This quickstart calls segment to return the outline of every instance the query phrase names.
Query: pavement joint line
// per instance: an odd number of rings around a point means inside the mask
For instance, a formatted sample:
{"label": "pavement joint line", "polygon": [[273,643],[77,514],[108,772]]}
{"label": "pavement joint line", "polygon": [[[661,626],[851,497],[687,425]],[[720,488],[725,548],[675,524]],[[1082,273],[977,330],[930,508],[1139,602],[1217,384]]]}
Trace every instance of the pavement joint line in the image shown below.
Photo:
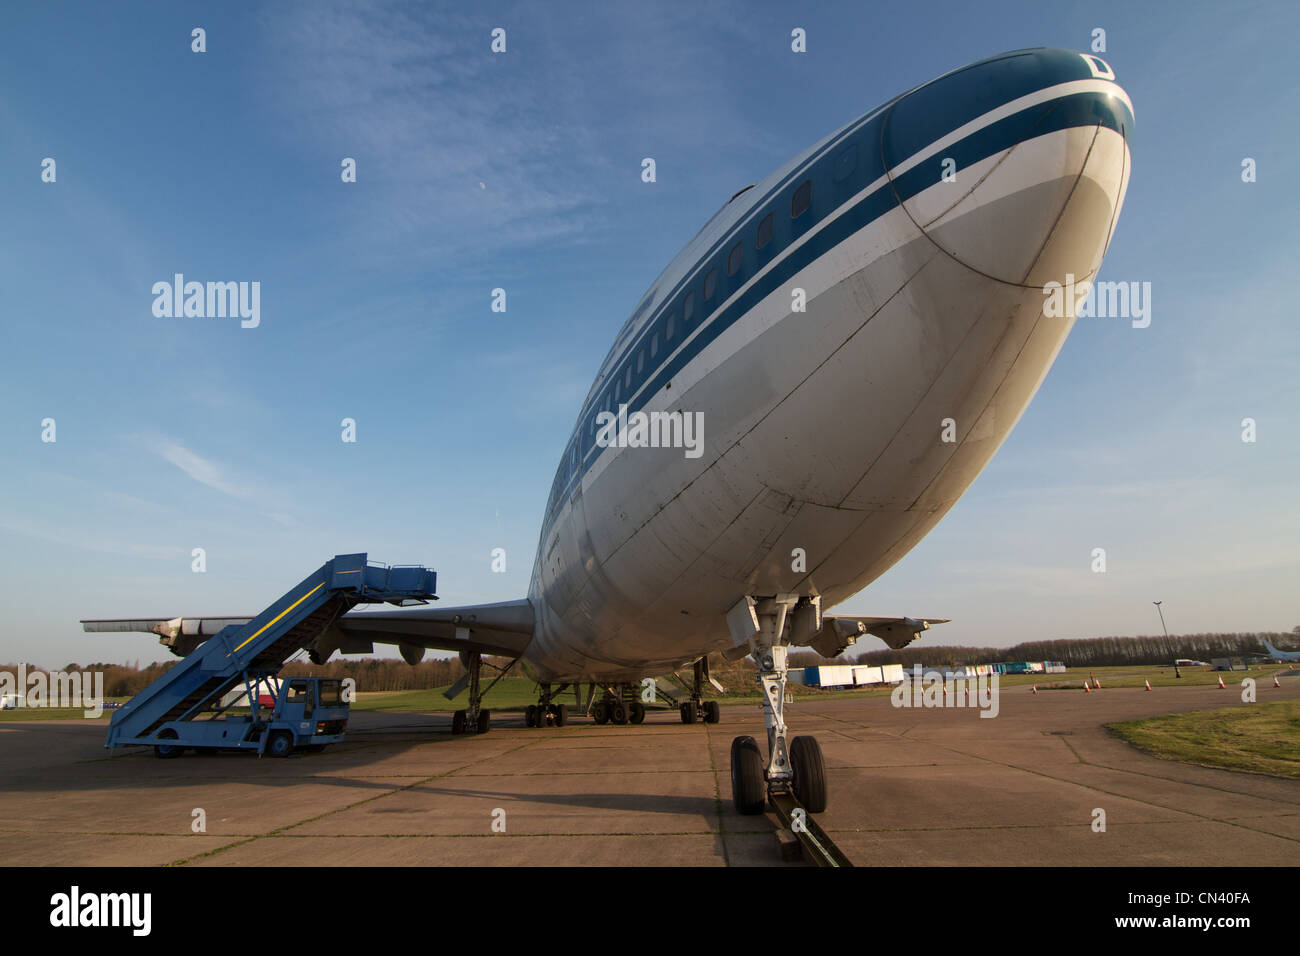
{"label": "pavement joint line", "polygon": [[333,809],[295,823],[272,829],[261,837],[255,837],[238,841],[196,856],[170,862],[166,866],[180,866],[253,842],[266,836],[272,836],[305,824],[314,822],[334,814],[346,811],[395,794],[409,790],[420,785],[449,775],[483,760],[496,758],[531,746],[534,742],[530,741],[500,753],[483,755],[477,760],[445,772],[418,779],[408,785],[392,789],[384,793],[376,794],[340,808]]}
{"label": "pavement joint line", "polygon": [[729,849],[727,843],[727,837],[721,792],[721,787],[718,777],[718,769],[714,751],[712,735],[709,725],[705,724],[705,743],[713,775],[715,808],[718,819],[718,828],[717,833],[721,847],[724,867],[730,867],[731,863]]}

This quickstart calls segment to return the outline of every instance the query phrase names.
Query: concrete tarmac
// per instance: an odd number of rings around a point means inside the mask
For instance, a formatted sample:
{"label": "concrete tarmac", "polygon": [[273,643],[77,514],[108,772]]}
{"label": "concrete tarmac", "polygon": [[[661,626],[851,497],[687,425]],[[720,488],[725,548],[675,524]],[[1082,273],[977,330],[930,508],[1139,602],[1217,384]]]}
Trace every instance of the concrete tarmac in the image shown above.
{"label": "concrete tarmac", "polygon": [[[675,711],[652,713],[643,726],[596,726],[583,717],[565,728],[525,729],[522,714],[498,714],[486,737],[452,737],[449,715],[354,713],[347,741],[324,752],[278,760],[235,752],[158,761],[149,751],[104,751],[106,724],[83,721],[0,721],[0,856],[8,865],[278,865],[330,861],[330,865],[781,865],[773,816],[739,817],[730,806],[729,747],[738,733],[765,740],[757,704],[724,705],[720,725],[681,726]],[[1239,691],[1208,687],[1043,691],[1003,687],[997,719],[979,718],[977,709],[895,709],[887,698],[802,697],[786,708],[793,734],[816,734],[826,755],[831,805],[818,821],[856,865],[1293,865],[1300,852],[1300,781],[1200,767],[1149,757],[1105,731],[1104,722],[1241,704]],[[1300,697],[1300,681],[1260,688],[1260,702]],[[1105,810],[1106,832],[1093,830],[1096,809]]]}

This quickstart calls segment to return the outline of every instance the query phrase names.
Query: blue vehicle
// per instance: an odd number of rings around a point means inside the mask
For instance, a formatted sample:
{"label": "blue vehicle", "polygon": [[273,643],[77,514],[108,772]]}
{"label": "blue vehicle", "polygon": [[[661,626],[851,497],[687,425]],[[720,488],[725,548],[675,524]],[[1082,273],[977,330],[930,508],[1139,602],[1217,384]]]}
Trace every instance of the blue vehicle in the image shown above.
{"label": "blue vehicle", "polygon": [[[260,702],[267,696],[258,692],[259,681],[254,681],[243,695],[228,705],[186,721],[171,721],[158,728],[157,739],[177,742],[154,744],[155,755],[165,759],[178,757],[187,749],[245,749],[275,757],[286,757],[299,747],[319,751],[329,744],[343,741],[351,706],[345,698],[342,679],[302,678],[284,679],[271,707]],[[248,700],[259,700],[258,706],[248,707]]]}

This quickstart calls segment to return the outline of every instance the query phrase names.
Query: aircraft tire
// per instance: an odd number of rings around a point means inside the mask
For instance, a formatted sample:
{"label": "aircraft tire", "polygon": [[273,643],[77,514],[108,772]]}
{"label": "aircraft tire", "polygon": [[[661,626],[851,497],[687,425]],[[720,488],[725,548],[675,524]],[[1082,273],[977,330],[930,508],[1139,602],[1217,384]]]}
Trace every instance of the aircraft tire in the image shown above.
{"label": "aircraft tire", "polygon": [[629,710],[629,722],[633,724],[638,725],[643,723],[646,715],[646,711],[643,704],[638,701],[631,703]]}
{"label": "aircraft tire", "polygon": [[609,707],[606,701],[602,700],[597,702],[593,705],[592,712],[592,716],[596,724],[601,725],[607,724],[610,718]]}
{"label": "aircraft tire", "polygon": [[566,704],[559,704],[555,710],[555,726],[560,727],[564,726],[568,721],[568,709]]}
{"label": "aircraft tire", "polygon": [[825,811],[828,801],[826,775],[823,755],[818,741],[810,736],[794,737],[790,747],[790,756],[794,779],[793,789],[795,797],[809,813],[821,813]]}
{"label": "aircraft tire", "polygon": [[481,735],[489,732],[491,724],[491,711],[487,709],[481,709],[478,716],[476,729],[477,733]]}
{"label": "aircraft tire", "polygon": [[704,711],[704,719],[705,723],[716,724],[720,722],[720,709],[718,701],[708,701],[703,703]]}
{"label": "aircraft tire", "polygon": [[750,736],[740,736],[733,739],[730,757],[733,803],[738,814],[745,815],[757,815],[765,811],[766,793],[762,758],[754,738]]}
{"label": "aircraft tire", "polygon": [[627,709],[624,703],[616,700],[611,703],[610,708],[610,718],[612,722],[617,725],[625,725],[628,720],[628,714]]}
{"label": "aircraft tire", "polygon": [[453,735],[459,735],[465,732],[467,717],[465,710],[458,710],[453,714],[452,727],[452,731]]}

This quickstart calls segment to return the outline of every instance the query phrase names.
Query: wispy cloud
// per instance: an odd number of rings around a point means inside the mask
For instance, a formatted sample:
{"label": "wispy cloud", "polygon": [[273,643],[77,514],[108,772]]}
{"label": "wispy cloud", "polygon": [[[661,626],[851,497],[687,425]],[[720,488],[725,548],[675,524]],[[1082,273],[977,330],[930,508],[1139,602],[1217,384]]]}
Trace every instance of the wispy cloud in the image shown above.
{"label": "wispy cloud", "polygon": [[251,490],[243,486],[232,483],[224,475],[221,467],[180,444],[169,441],[162,441],[155,449],[158,455],[178,468],[194,480],[221,493],[238,499],[245,500],[251,497]]}

